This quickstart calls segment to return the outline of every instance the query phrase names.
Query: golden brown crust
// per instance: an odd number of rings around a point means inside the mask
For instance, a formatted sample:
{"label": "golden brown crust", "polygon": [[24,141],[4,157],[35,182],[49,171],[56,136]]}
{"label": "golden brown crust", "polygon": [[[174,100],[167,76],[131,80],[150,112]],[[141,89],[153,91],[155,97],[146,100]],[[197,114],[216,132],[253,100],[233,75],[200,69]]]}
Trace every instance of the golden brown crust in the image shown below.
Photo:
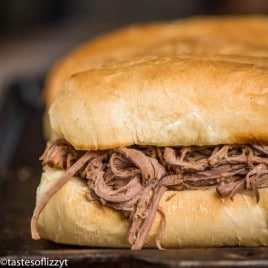
{"label": "golden brown crust", "polygon": [[[178,247],[200,247],[223,246],[255,246],[268,246],[268,189],[260,189],[261,201],[257,204],[254,196],[247,192],[235,195],[234,201],[221,198],[216,194],[215,189],[205,190],[187,190],[182,192],[170,191],[166,192],[161,200],[160,205],[166,216],[167,225],[161,241],[162,246],[167,248]],[[41,237],[58,243],[106,247],[129,247],[127,242],[128,220],[119,212],[107,207],[99,205],[92,201],[87,200],[86,195],[88,190],[85,182],[77,178],[73,178],[58,190],[53,196],[41,214],[38,223],[38,229]],[[48,187],[60,177],[64,172],[46,167],[37,194],[37,202]],[[144,247],[155,247],[155,239],[159,229],[161,216],[157,215]]]}
{"label": "golden brown crust", "polygon": [[[78,149],[105,149],[135,144],[144,145],[170,146],[185,145],[211,145],[255,142],[260,141],[268,143],[268,119],[267,115],[268,99],[268,66],[265,60],[256,64],[237,62],[236,57],[232,56],[232,61],[224,60],[224,56],[213,56],[205,58],[186,56],[172,56],[168,57],[144,57],[123,63],[115,63],[111,66],[79,73],[70,78],[56,97],[49,110],[50,121],[55,138],[64,138]],[[245,62],[248,58],[244,57]]]}
{"label": "golden brown crust", "polygon": [[234,55],[244,55],[261,57],[267,56],[268,38],[268,18],[265,16],[243,16],[239,17],[235,16],[227,17],[223,16],[221,17],[200,17],[170,22],[156,23],[141,25],[133,25],[108,34],[103,35],[83,45],[61,60],[51,71],[46,84],[45,97],[47,105],[49,105],[65,80],[73,74],[93,68],[97,66],[116,61],[128,60],[134,56],[155,55],[161,54],[168,55],[172,53],[183,54],[196,54],[205,55],[209,54]]}

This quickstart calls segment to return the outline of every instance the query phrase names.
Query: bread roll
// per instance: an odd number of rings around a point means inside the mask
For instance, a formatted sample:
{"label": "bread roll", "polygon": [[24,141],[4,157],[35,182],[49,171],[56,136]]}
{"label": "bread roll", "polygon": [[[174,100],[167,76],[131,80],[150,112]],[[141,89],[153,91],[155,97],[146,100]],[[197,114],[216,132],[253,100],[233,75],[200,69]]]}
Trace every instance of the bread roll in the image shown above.
{"label": "bread roll", "polygon": [[[245,192],[236,194],[233,202],[229,199],[220,198],[214,188],[206,190],[166,191],[162,197],[160,204],[166,216],[166,228],[160,243],[164,248],[185,247],[240,246],[268,246],[268,189],[260,189],[261,201],[257,204],[254,196]],[[130,247],[126,238],[129,224],[124,215],[114,209],[102,206],[93,201],[89,201],[86,196],[88,191],[85,181],[76,177],[70,180],[54,194],[40,215],[38,222],[38,229],[41,237],[60,243],[101,247]],[[46,167],[42,176],[41,183],[37,192],[37,203],[47,189],[62,175],[63,171]],[[157,214],[145,243],[144,247],[155,247],[155,239],[159,230],[160,216]]]}
{"label": "bread roll", "polygon": [[139,25],[134,25],[106,34],[100,36],[76,49],[56,64],[50,73],[46,84],[45,97],[47,105],[51,103],[64,81],[73,74],[100,66],[104,64],[116,61],[122,61],[130,59],[134,56],[142,56],[150,54],[166,54],[175,53],[180,54],[219,55],[244,55],[258,57],[267,57],[268,53],[267,49],[268,45],[268,18],[265,16],[222,16],[220,17],[199,17],[160,23],[151,23]]}
{"label": "bread roll", "polygon": [[[264,16],[224,16],[220,17],[201,17],[191,18],[169,22],[155,23],[150,23],[142,25],[135,25],[129,26],[111,33],[101,35],[76,49],[56,64],[52,69],[47,79],[44,94],[46,105],[49,106],[57,93],[62,88],[62,84],[73,74],[98,67],[108,65],[114,62],[133,60],[133,57],[156,56],[169,56],[190,54],[206,58],[211,55],[224,55],[224,61],[228,60],[256,64],[267,62],[268,48],[268,19]],[[43,123],[45,136],[48,140],[53,136],[50,125],[45,111],[44,121]],[[232,55],[236,55],[235,60]],[[251,56],[246,58],[242,56]]]}
{"label": "bread roll", "polygon": [[268,142],[268,68],[267,64],[237,63],[235,56],[233,61],[226,61],[211,57],[206,59],[187,56],[171,56],[169,57],[143,57],[136,60],[78,73],[66,82],[52,104],[49,111],[50,121],[54,138],[63,138],[73,145],[77,149],[89,150],[112,148],[136,144],[141,145],[173,146],[230,144],[237,143]]}

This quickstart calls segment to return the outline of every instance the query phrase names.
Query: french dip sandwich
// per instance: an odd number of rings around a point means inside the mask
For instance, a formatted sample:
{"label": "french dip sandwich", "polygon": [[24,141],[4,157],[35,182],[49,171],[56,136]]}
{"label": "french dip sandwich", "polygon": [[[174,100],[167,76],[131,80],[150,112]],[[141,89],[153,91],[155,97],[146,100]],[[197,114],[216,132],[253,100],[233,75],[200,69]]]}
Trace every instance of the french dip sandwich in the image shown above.
{"label": "french dip sandwich", "polygon": [[[51,88],[48,112],[50,139],[41,159],[44,169],[37,192],[37,200],[31,223],[32,237],[36,239],[44,238],[59,243],[100,247],[130,247],[135,250],[144,247],[173,248],[184,247],[239,246],[268,246],[268,63],[265,54],[268,44],[264,39],[259,48],[241,37],[243,47],[254,46],[256,55],[252,55],[253,48],[239,53],[216,53],[217,44],[208,46],[206,53],[193,52],[185,53],[178,49],[182,41],[177,35],[176,39],[162,34],[150,50],[147,46],[109,60],[101,54],[96,64],[88,63],[86,68],[79,71],[72,61],[79,52],[70,55],[69,68],[61,82],[49,83],[58,86]],[[263,26],[255,29],[256,35],[268,29],[267,18],[261,18]],[[65,64],[61,63],[54,73],[55,80],[59,81],[59,74]],[[184,22],[171,22],[167,27],[179,28]],[[233,47],[232,42],[222,37],[227,46]],[[161,27],[153,24],[141,27]],[[118,42],[118,47],[124,47],[124,42]],[[168,42],[173,49],[166,49]]]}

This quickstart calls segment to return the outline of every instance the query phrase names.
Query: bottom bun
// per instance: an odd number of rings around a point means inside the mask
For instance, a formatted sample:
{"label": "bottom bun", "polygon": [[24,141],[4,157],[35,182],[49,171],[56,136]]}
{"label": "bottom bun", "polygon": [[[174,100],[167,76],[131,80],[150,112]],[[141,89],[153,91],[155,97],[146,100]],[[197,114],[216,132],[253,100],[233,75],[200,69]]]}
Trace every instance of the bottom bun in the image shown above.
{"label": "bottom bun", "polygon": [[[268,245],[268,188],[260,189],[260,200],[258,205],[254,196],[248,192],[236,194],[233,201],[227,198],[220,198],[214,188],[205,190],[167,191],[162,197],[160,205],[166,216],[166,227],[161,240],[161,245],[165,248],[188,247],[241,246],[255,246]],[[130,247],[127,241],[127,235],[129,223],[126,217],[121,213],[111,208],[106,207],[87,199],[88,188],[85,181],[74,177],[54,194],[40,215],[38,222],[38,230],[41,237],[59,243],[100,247]],[[37,193],[37,202],[47,189],[62,175],[64,171],[45,167]],[[155,240],[160,228],[161,215],[157,215],[145,243],[144,247],[156,247]]]}

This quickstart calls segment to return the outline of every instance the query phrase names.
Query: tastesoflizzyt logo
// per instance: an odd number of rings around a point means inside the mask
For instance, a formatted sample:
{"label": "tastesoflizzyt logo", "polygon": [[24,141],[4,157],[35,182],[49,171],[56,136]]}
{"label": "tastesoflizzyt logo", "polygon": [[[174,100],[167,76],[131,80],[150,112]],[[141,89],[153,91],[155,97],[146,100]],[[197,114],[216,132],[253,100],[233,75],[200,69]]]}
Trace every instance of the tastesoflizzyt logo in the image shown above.
{"label": "tastesoflizzyt logo", "polygon": [[40,258],[42,259],[24,259],[4,258],[0,258],[0,266],[9,267],[57,267],[61,268],[64,267],[68,267],[68,260],[66,259],[52,259],[45,257]]}

